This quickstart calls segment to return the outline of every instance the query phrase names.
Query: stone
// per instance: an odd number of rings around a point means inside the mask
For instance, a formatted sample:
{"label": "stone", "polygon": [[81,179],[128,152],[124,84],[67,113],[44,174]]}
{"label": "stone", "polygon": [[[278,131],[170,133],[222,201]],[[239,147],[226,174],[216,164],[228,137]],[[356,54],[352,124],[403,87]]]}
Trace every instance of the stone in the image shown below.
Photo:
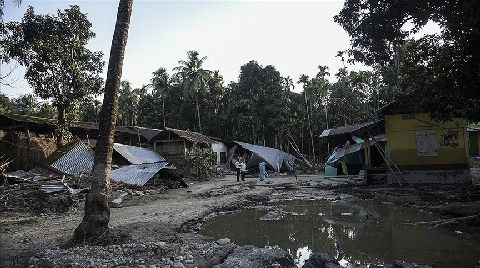
{"label": "stone", "polygon": [[154,244],[158,247],[162,249],[165,249],[167,246],[165,242],[161,241],[159,242],[155,242]]}
{"label": "stone", "polygon": [[230,239],[228,238],[224,238],[217,240],[217,244],[222,245],[224,245],[230,243]]}
{"label": "stone", "polygon": [[175,262],[173,265],[174,268],[184,268],[185,266],[180,262]]}
{"label": "stone", "polygon": [[213,266],[216,268],[239,267],[256,267],[265,268],[274,266],[291,268],[296,267],[293,258],[289,255],[287,251],[277,247],[270,247],[260,248],[253,246],[244,246],[235,248],[231,254],[227,257],[223,263]]}
{"label": "stone", "polygon": [[306,268],[329,267],[336,268],[340,268],[341,267],[337,261],[331,256],[325,253],[317,252],[316,252],[309,256],[311,257],[304,263],[303,267]]}

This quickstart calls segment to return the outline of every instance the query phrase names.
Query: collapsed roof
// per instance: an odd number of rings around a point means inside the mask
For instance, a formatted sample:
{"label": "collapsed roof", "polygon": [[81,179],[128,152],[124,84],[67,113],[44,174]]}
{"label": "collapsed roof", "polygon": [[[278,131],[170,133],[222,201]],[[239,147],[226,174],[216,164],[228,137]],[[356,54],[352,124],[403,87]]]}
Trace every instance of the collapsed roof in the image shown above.
{"label": "collapsed roof", "polygon": [[175,170],[175,167],[167,162],[161,162],[157,163],[147,163],[135,165],[129,165],[121,167],[112,171],[111,176],[112,176],[112,180],[129,184],[143,186],[158,173],[162,170]]}
{"label": "collapsed roof", "polygon": [[55,151],[51,155],[41,162],[42,165],[61,173],[70,175],[78,178],[81,174],[88,174],[92,171],[94,162],[94,151],[81,141],[77,141],[60,148]]}
{"label": "collapsed roof", "polygon": [[292,155],[282,151],[278,149],[246,143],[235,141],[233,141],[244,149],[250,151],[252,155],[246,164],[248,168],[258,167],[258,165],[262,160],[265,161],[268,167],[278,172],[286,170],[290,171],[294,169],[294,164],[296,157]]}
{"label": "collapsed roof", "polygon": [[370,138],[371,136],[375,136],[380,135],[385,133],[384,120],[377,120],[375,121],[358,124],[341,126],[336,128],[328,129],[325,130],[321,133],[320,138],[324,138],[328,140],[331,145],[335,145],[340,146],[344,144],[348,141],[356,142],[355,138],[357,137],[362,139],[365,138]]}
{"label": "collapsed roof", "polygon": [[208,145],[210,145],[217,142],[214,141],[209,137],[200,133],[196,132],[189,131],[171,128],[166,127],[165,130],[169,131],[182,138],[188,141],[196,143],[200,143]]}
{"label": "collapsed roof", "polygon": [[[173,170],[176,168],[169,163],[164,158],[154,151],[145,148],[126,145],[115,143],[113,149],[117,152],[131,164],[112,170],[111,177],[113,181],[122,182],[135,185],[143,185],[147,182],[162,170]],[[42,162],[43,165],[58,172],[76,177],[78,177],[82,174],[88,174],[92,171],[94,163],[94,153],[91,148],[81,141],[77,141],[55,151],[54,153]]]}
{"label": "collapsed roof", "polygon": [[119,143],[114,143],[113,149],[117,152],[129,162],[132,164],[141,164],[150,163],[163,162],[167,160],[154,151],[149,149],[144,148],[135,146],[124,145]]}
{"label": "collapsed roof", "polygon": [[[349,140],[344,145],[336,147],[332,153],[329,157],[326,162],[326,164],[333,164],[340,160],[346,156],[357,152],[363,149],[364,149],[364,140],[360,139],[355,139],[356,141],[357,142],[352,144]],[[378,142],[386,142],[386,135],[382,134],[369,139],[370,141],[370,145],[374,145]]]}

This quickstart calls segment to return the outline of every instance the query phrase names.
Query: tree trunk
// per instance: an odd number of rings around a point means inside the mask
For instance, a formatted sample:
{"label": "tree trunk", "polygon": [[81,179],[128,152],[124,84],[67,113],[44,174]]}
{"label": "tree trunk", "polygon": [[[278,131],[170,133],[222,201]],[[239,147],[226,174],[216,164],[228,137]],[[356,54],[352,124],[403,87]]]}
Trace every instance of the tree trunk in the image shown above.
{"label": "tree trunk", "polygon": [[56,135],[56,142],[57,148],[61,147],[63,144],[63,136],[65,129],[65,121],[66,123],[65,116],[65,109],[62,105],[58,105],[57,108],[57,113],[58,111],[57,118],[57,125],[58,127]]}
{"label": "tree trunk", "polygon": [[199,99],[198,97],[199,93],[197,90],[196,97],[196,103],[197,115],[198,121],[199,131],[201,134],[202,130],[201,124],[200,111],[199,103]]}
{"label": "tree trunk", "polygon": [[310,142],[312,156],[313,158],[313,162],[315,162],[315,151],[313,135],[311,120],[310,110],[309,107],[307,95],[306,91],[304,91],[305,102],[306,108],[307,117],[308,119],[309,131],[311,143]]}
{"label": "tree trunk", "polygon": [[163,128],[167,127],[166,126],[166,122],[165,109],[165,97],[162,97],[162,107],[163,123]]}
{"label": "tree trunk", "polygon": [[124,54],[127,40],[133,0],[120,0],[117,15],[117,19],[113,36],[110,54],[104,97],[99,122],[99,129],[91,181],[91,188],[86,198],[83,219],[79,226],[75,229],[73,240],[81,243],[97,241],[102,235],[108,231],[108,226],[110,218],[110,210],[108,204],[108,198],[110,194],[110,190],[111,167],[113,147],[116,116],[118,109],[118,97],[123,65]]}

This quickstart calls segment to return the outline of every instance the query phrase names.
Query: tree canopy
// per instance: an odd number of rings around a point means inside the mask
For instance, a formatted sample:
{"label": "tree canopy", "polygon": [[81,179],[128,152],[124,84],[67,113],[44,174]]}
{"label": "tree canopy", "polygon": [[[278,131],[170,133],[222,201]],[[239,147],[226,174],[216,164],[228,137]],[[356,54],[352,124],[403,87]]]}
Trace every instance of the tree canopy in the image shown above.
{"label": "tree canopy", "polygon": [[35,14],[34,9],[29,7],[21,22],[10,22],[3,25],[6,33],[0,41],[0,45],[8,56],[26,67],[25,78],[34,91],[36,95],[43,99],[51,99],[53,105],[57,110],[58,120],[61,131],[65,124],[65,113],[78,101],[93,94],[95,95],[101,93],[103,89],[103,80],[100,76],[104,65],[102,58],[102,52],[93,52],[86,48],[87,42],[96,35],[90,29],[92,25],[88,20],[86,15],[81,12],[79,6],[73,6],[62,11],[58,10],[56,15],[45,15]]}
{"label": "tree canopy", "polygon": [[[480,100],[479,96],[480,66],[480,15],[480,2],[475,0],[458,1],[454,0],[439,1],[431,0],[422,1],[390,0],[383,1],[365,0],[346,0],[343,9],[334,19],[347,31],[351,39],[351,47],[348,51],[350,61],[359,61],[372,66],[380,66],[391,74],[383,77],[396,91],[397,99],[415,106],[420,110],[432,112],[437,118],[461,117],[476,121],[480,120]],[[420,31],[429,21],[437,23],[441,28],[441,33],[414,39],[411,35]]]}

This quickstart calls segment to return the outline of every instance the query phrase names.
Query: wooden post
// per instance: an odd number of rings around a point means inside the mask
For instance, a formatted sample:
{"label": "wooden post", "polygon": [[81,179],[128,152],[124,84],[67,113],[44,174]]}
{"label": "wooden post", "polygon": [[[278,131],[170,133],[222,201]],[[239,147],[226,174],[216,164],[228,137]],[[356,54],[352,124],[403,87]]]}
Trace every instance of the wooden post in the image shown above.
{"label": "wooden post", "polygon": [[[27,152],[28,162],[26,163],[32,163],[31,151],[31,147],[30,140],[31,136],[29,130],[30,129],[26,126],[25,128],[27,137]],[[30,169],[30,166],[29,167]]]}
{"label": "wooden post", "polygon": [[478,153],[477,151],[479,158],[480,156],[480,132],[477,132],[477,147]]}
{"label": "wooden post", "polygon": [[365,137],[364,140],[364,168],[367,169],[371,167],[371,158],[370,149],[370,145],[368,137]]}

